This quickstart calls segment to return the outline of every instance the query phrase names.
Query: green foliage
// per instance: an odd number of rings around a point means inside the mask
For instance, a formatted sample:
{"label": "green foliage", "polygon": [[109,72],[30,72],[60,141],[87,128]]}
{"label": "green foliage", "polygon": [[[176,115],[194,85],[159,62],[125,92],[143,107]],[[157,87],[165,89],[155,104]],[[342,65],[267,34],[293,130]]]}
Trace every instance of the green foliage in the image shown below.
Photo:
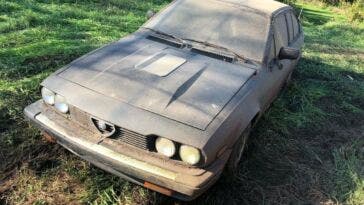
{"label": "green foliage", "polygon": [[356,2],[358,2],[358,0],[323,0],[324,3],[325,1],[325,3],[337,6],[337,5],[344,4],[348,3],[353,4]]}
{"label": "green foliage", "polygon": [[349,19],[352,21],[356,21],[363,22],[364,20],[364,0],[356,0],[352,5],[349,10]]}
{"label": "green foliage", "polygon": [[300,1],[296,0],[278,0],[289,5],[294,6],[297,2],[318,3],[325,4],[323,5],[329,6],[333,6],[342,10],[344,10],[350,21],[356,21],[363,22],[364,20],[364,0],[302,0]]}
{"label": "green foliage", "polygon": [[364,142],[354,142],[354,143],[343,147],[339,149],[334,151],[333,155],[334,159],[334,163],[336,168],[333,172],[332,176],[334,179],[335,192],[333,193],[333,197],[340,201],[347,201],[348,204],[360,204],[360,202],[364,202],[364,193],[360,190],[364,190],[364,181],[362,176],[360,176],[362,159],[364,160],[363,150],[358,152],[355,150],[361,150],[364,146]]}
{"label": "green foliage", "polygon": [[281,2],[289,5],[293,5],[298,1],[296,0],[280,0]]}

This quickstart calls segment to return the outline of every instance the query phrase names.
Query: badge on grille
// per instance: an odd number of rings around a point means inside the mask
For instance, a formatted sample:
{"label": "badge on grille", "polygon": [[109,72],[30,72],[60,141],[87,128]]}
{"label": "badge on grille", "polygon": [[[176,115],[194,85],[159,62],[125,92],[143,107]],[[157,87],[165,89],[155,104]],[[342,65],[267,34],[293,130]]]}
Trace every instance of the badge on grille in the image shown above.
{"label": "badge on grille", "polygon": [[101,136],[100,140],[98,141],[98,145],[99,144],[105,140],[105,139],[114,135],[116,131],[115,125],[113,125],[102,120],[94,118],[91,118],[91,120],[98,131],[100,132]]}

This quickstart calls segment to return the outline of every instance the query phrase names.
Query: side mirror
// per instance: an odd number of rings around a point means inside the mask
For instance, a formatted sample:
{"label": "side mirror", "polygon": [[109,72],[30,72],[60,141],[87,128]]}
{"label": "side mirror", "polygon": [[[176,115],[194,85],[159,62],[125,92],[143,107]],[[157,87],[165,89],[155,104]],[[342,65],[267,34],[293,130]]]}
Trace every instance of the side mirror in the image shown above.
{"label": "side mirror", "polygon": [[148,19],[152,18],[156,13],[154,11],[150,10],[149,10],[146,15]]}
{"label": "side mirror", "polygon": [[295,48],[289,47],[282,47],[280,51],[279,56],[278,55],[279,60],[295,60],[299,58],[300,56],[300,50]]}

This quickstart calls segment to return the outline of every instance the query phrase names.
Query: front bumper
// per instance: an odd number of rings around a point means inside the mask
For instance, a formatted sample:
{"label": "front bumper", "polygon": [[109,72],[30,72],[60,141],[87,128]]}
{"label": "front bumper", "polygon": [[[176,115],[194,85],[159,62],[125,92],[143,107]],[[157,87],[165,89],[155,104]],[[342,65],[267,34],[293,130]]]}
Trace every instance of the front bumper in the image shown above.
{"label": "front bumper", "polygon": [[155,163],[159,159],[154,159],[149,156],[139,158],[135,156],[146,155],[141,150],[124,147],[108,141],[107,138],[104,143],[98,144],[98,137],[88,130],[72,122],[64,117],[54,112],[50,114],[44,111],[44,105],[42,101],[39,101],[25,108],[24,113],[30,120],[48,134],[54,137],[58,143],[73,153],[86,160],[98,167],[132,182],[176,198],[187,201],[192,200],[200,195],[216,182],[223,170],[225,164],[229,156],[229,152],[222,154],[214,163],[203,169],[183,167],[177,165],[173,166],[173,163],[167,161]]}

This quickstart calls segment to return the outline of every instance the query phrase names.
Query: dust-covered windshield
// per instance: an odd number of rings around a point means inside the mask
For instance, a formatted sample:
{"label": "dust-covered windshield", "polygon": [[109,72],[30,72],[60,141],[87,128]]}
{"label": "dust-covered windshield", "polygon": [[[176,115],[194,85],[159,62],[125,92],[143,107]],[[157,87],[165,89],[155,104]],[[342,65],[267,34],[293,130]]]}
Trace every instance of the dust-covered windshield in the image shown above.
{"label": "dust-covered windshield", "polygon": [[228,48],[238,54],[255,61],[262,62],[265,50],[269,27],[269,17],[250,9],[238,5],[225,2],[221,0],[179,0],[145,25],[144,27],[149,28],[173,35],[179,38],[186,39],[192,39],[207,42]]}

